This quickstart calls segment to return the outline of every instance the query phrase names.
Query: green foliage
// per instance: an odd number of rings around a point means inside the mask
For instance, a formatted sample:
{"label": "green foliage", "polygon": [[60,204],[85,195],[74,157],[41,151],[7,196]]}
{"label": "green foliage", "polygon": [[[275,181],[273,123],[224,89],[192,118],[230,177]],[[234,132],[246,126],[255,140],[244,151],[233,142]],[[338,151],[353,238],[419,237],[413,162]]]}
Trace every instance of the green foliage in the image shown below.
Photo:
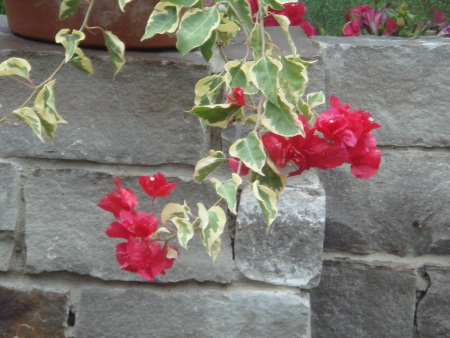
{"label": "green foliage", "polygon": [[[362,0],[302,0],[307,9],[305,19],[309,20],[315,27],[321,26],[326,33],[326,35],[339,35],[340,32],[345,23],[344,15],[347,8],[353,8],[363,4],[365,5],[374,6],[374,0],[368,0],[364,1]],[[387,2],[391,2],[394,8],[399,7],[404,1],[407,5],[409,10],[421,17],[428,18],[430,7],[433,7],[445,13],[447,18],[450,18],[450,1],[434,0],[380,0],[377,8],[384,7]]]}

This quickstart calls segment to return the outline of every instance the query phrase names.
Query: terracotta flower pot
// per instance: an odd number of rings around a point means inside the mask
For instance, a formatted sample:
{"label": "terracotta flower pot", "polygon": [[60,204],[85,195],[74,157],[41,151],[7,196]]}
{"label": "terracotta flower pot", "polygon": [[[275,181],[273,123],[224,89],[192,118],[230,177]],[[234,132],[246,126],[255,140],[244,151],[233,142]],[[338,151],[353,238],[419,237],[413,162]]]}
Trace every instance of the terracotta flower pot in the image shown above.
{"label": "terracotta flower pot", "polygon": [[[96,0],[88,25],[102,27],[112,32],[122,40],[128,48],[148,49],[167,48],[174,47],[176,42],[176,34],[157,35],[151,39],[139,41],[144,33],[148,18],[154,7],[160,0],[135,0],[126,5],[124,14],[120,9],[117,0]],[[59,7],[61,0],[5,0],[5,5],[9,27],[12,32],[22,37],[44,41],[54,42],[54,38],[57,32],[63,28],[79,29],[82,23],[88,7],[83,0],[78,11],[63,21],[58,20]],[[85,31],[86,38],[81,44],[85,46],[104,47],[103,35],[100,30]]]}

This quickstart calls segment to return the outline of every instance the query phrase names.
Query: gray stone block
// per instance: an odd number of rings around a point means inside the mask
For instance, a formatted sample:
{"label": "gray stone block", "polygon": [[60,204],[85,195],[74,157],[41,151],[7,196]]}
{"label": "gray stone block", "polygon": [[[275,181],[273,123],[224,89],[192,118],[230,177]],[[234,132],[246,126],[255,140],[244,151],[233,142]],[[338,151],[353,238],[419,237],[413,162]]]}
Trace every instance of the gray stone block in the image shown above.
{"label": "gray stone block", "polygon": [[321,46],[327,86],[327,96],[336,95],[344,102],[352,104],[354,109],[361,109],[371,112],[382,128],[376,131],[380,145],[416,146],[434,146],[445,147],[450,145],[450,136],[448,132],[450,97],[447,93],[450,91],[448,57],[450,50],[450,42],[446,38],[420,39],[415,40],[407,39],[370,37],[341,38],[337,37],[320,37],[315,39]]}
{"label": "gray stone block", "polygon": [[319,282],[322,263],[322,259],[325,213],[325,194],[317,176],[311,171],[301,176],[289,179],[288,185],[280,197],[278,205],[279,213],[272,225],[268,234],[266,234],[266,226],[258,204],[251,190],[246,188],[241,195],[235,235],[235,258],[238,269],[249,279],[279,285],[295,286],[307,289],[317,286]]}
{"label": "gray stone block", "polygon": [[[204,133],[196,117],[186,112],[192,108],[194,100],[193,88],[197,80],[208,74],[207,66],[195,53],[183,58],[176,52],[157,53],[141,52],[127,52],[127,63],[113,81],[112,70],[107,51],[86,50],[85,54],[92,58],[95,74],[88,78],[70,65],[64,68],[58,76],[55,86],[56,103],[58,111],[70,124],[58,126],[53,145],[49,142],[42,144],[26,126],[12,128],[5,123],[0,124],[0,136],[8,141],[3,144],[0,154],[6,157],[29,157],[59,159],[83,160],[106,163],[144,164],[183,163],[193,164],[209,151],[209,132]],[[47,78],[63,59],[62,47],[39,43],[35,43],[5,34],[0,36],[0,61],[12,56],[26,58],[32,65],[31,77],[37,83]],[[1,77],[0,82],[2,90],[0,101],[6,112],[17,108],[30,94],[24,87],[7,78]]]}
{"label": "gray stone block", "polygon": [[[106,280],[123,280],[146,281],[132,273],[121,271],[115,257],[115,244],[125,240],[108,238],[105,234],[105,230],[114,219],[111,213],[102,210],[96,206],[101,198],[115,188],[113,184],[113,176],[105,173],[66,169],[38,170],[32,173],[24,187],[26,208],[25,219],[25,238],[27,251],[26,272],[37,273],[44,271],[68,271],[80,274],[86,274]],[[180,247],[180,255],[173,268],[157,280],[163,282],[175,282],[183,280],[212,281],[223,283],[231,281],[233,267],[232,252],[229,235],[223,234],[222,251],[214,265],[207,254],[204,246],[198,238],[190,242],[188,252]],[[212,187],[194,183],[182,177],[173,177],[167,176],[168,182],[177,181],[179,185],[170,196],[155,202],[162,207],[168,202],[181,203],[185,200],[195,209],[195,202],[202,201],[206,202],[217,200]],[[140,203],[138,209],[151,212],[151,198],[142,194],[136,177],[121,180],[122,186],[131,188],[138,193]]]}
{"label": "gray stone block", "polygon": [[325,261],[319,286],[311,291],[312,321],[312,337],[317,338],[347,338],[360,337],[397,338],[411,337],[413,328],[415,305],[415,271],[408,267],[396,265],[379,266],[347,261]]}
{"label": "gray stone block", "polygon": [[63,338],[66,326],[67,318],[67,297],[65,293],[50,292],[36,289],[30,290],[16,290],[4,287],[0,287],[0,337],[48,337]]}
{"label": "gray stone block", "polygon": [[450,216],[450,154],[446,151],[433,151],[388,149],[384,150],[379,173],[366,181],[353,177],[347,167],[324,171],[319,174],[327,195],[327,221],[325,231],[325,249],[345,251],[362,254],[374,252],[385,252],[399,255],[450,254],[450,242],[449,224]]}
{"label": "gray stone block", "polygon": [[417,317],[417,329],[420,337],[427,338],[448,337],[450,330],[450,267],[437,267],[427,266],[426,271],[430,279],[430,286],[418,304]]}
{"label": "gray stone block", "polygon": [[90,289],[82,291],[75,328],[75,337],[108,337],[112,338],[127,337],[213,337],[217,338],[226,337],[307,337],[309,329],[309,296],[296,290],[262,290],[245,288],[220,288],[201,286],[192,287],[156,287],[135,289],[129,288],[99,289]]}
{"label": "gray stone block", "polygon": [[12,254],[14,250],[14,233],[11,231],[0,231],[0,271],[8,271],[11,259]]}
{"label": "gray stone block", "polygon": [[4,162],[0,162],[0,231],[5,230],[9,230],[13,231],[16,226],[17,200],[17,185],[16,168],[10,163]]}

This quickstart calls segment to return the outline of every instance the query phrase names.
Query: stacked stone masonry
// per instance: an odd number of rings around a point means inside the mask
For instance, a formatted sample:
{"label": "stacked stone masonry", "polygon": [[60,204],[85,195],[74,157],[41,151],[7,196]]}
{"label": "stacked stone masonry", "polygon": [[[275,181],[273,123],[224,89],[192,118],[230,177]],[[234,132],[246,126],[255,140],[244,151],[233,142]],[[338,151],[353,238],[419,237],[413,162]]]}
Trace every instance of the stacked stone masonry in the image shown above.
{"label": "stacked stone masonry", "polygon": [[[181,255],[172,269],[152,283],[120,270],[113,255],[116,242],[103,234],[112,218],[96,206],[100,198],[113,188],[113,177],[121,177],[124,185],[138,191],[137,177],[161,171],[179,184],[173,202],[215,201],[212,186],[191,183],[193,165],[217,142],[215,134],[203,133],[196,119],[185,112],[191,108],[193,85],[210,70],[195,51],[183,59],[175,52],[129,52],[126,68],[112,82],[112,73],[106,52],[95,50],[84,51],[93,59],[95,73],[90,79],[70,68],[64,69],[56,85],[58,109],[70,123],[59,127],[54,143],[40,143],[25,127],[0,124],[2,144],[0,151],[0,337],[327,337],[447,337],[450,332],[450,136],[450,90],[449,41],[444,39],[320,38],[305,40],[302,36],[297,42],[304,58],[319,60],[312,67],[313,91],[324,89],[327,98],[334,94],[357,109],[369,110],[383,127],[375,132],[384,155],[380,173],[370,180],[355,180],[346,169],[307,173],[291,182],[280,203],[280,216],[267,236],[257,206],[243,190],[237,218],[231,220],[222,242],[222,252],[214,265],[199,241],[190,242],[188,251],[180,248]],[[32,76],[38,81],[46,78],[63,56],[60,47],[24,40],[10,34],[2,17],[0,21],[0,62],[12,56],[26,57],[32,65]],[[13,109],[27,93],[13,82],[0,78],[2,112]],[[139,193],[140,206],[146,207],[151,202]],[[224,145],[236,136],[223,134]]]}

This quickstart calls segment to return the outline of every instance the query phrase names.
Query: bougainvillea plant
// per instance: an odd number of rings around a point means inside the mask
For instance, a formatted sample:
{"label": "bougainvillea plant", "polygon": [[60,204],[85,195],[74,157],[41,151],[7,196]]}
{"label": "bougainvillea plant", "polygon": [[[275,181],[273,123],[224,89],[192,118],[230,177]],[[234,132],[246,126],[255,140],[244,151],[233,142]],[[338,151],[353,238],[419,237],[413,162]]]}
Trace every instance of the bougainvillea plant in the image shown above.
{"label": "bougainvillea plant", "polygon": [[[132,190],[121,186],[120,179],[115,180],[116,189],[102,198],[98,207],[112,213],[114,220],[105,231],[109,237],[124,239],[116,247],[116,257],[122,269],[135,273],[146,279],[151,279],[171,268],[180,252],[172,242],[177,242],[181,248],[187,249],[189,241],[198,234],[213,260],[218,256],[221,246],[221,236],[225,229],[227,213],[237,214],[237,194],[243,187],[249,186],[259,204],[268,231],[278,212],[277,202],[286,185],[288,176],[298,175],[311,168],[328,169],[349,163],[351,174],[359,178],[368,178],[377,173],[382,158],[371,130],[380,127],[365,110],[350,110],[350,105],[343,103],[335,96],[331,96],[329,109],[319,112],[319,107],[326,102],[323,92],[306,93],[308,78],[307,68],[311,64],[301,58],[289,28],[290,24],[301,27],[307,35],[315,35],[315,29],[303,19],[306,9],[302,3],[283,0],[163,0],[158,3],[150,16],[143,39],[167,32],[177,34],[177,48],[182,56],[197,48],[208,62],[215,53],[224,59],[223,71],[199,80],[194,89],[194,105],[189,112],[198,117],[203,127],[225,129],[234,124],[241,124],[246,132],[226,150],[212,150],[196,164],[193,175],[194,181],[200,183],[208,178],[218,195],[218,200],[208,205],[199,202],[194,209],[186,204],[170,203],[164,206],[159,217],[155,214],[155,199],[171,194],[177,183],[168,183],[163,173],[139,177],[139,183],[143,191],[153,199],[151,213],[136,210],[138,199]],[[33,106],[26,108],[31,99],[12,113],[26,122],[39,137],[42,128],[51,139],[57,123],[63,123],[56,112],[52,87],[55,80],[51,77],[49,81],[34,88],[37,95]],[[66,49],[65,59],[61,66],[71,63],[89,74],[92,66],[77,44],[84,38],[85,23],[80,30],[64,30],[57,35],[57,39]],[[29,65],[23,59],[11,59],[2,64],[0,74],[28,79]],[[123,63],[123,44],[110,32],[104,31],[106,44],[114,62],[115,72],[119,71]],[[238,33],[244,36],[245,55],[241,60],[227,60],[225,48]],[[290,46],[289,53],[283,53],[265,27],[279,26]],[[63,0],[61,4],[62,18],[77,10],[80,1]],[[214,171],[223,165],[229,168],[230,179],[223,180],[213,177]],[[131,0],[118,0],[123,11]],[[89,6],[94,6],[95,0],[91,0]]]}
{"label": "bougainvillea plant", "polygon": [[370,35],[391,36],[414,37],[431,32],[435,35],[446,36],[449,23],[445,21],[445,13],[441,12],[435,8],[430,8],[430,17],[428,20],[412,13],[408,9],[406,3],[403,3],[398,7],[394,9],[390,3],[387,3],[384,8],[378,10],[377,6],[377,1],[375,1],[375,6],[361,5],[352,9],[348,9],[344,16],[347,22],[342,29],[342,36],[349,36]]}

